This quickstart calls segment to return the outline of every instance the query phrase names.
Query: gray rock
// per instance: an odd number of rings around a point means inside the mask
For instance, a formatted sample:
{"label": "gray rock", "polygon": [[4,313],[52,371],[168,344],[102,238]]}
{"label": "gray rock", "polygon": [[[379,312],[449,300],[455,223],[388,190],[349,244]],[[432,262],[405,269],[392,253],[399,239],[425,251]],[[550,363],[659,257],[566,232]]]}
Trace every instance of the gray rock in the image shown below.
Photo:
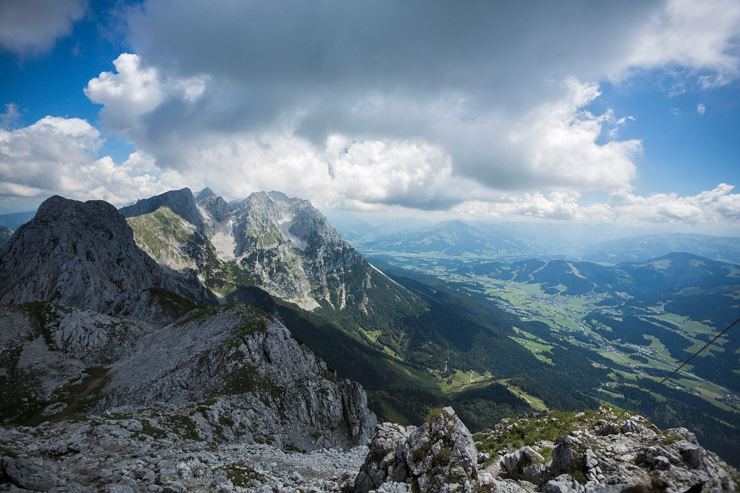
{"label": "gray rock", "polygon": [[[532,447],[526,446],[515,451],[505,455],[502,459],[503,465],[510,477],[517,479],[526,479],[531,482],[536,482],[524,477],[524,471],[534,464],[542,464],[545,462],[543,457],[535,450]],[[537,472],[533,471],[530,474],[539,475]]]}
{"label": "gray rock", "polygon": [[44,491],[48,491],[57,485],[58,480],[57,476],[47,469],[36,463],[28,459],[20,458],[2,457],[0,460],[0,477],[5,476],[9,482],[19,487],[29,490]]}
{"label": "gray rock", "polygon": [[471,483],[477,479],[477,451],[472,437],[466,427],[457,417],[452,408],[443,408],[429,420],[418,427],[409,431],[386,424],[379,426],[370,443],[370,451],[355,481],[355,490],[363,493],[379,487],[385,482],[397,482],[404,481],[423,491],[436,492],[446,491]]}
{"label": "gray rock", "polygon": [[582,449],[582,443],[575,437],[569,435],[559,439],[556,444],[552,452],[552,460],[549,473],[553,476],[558,476],[562,474],[570,474],[581,462],[585,461],[584,457],[585,453]]}
{"label": "gray rock", "polygon": [[35,301],[49,301],[105,314],[134,317],[138,320],[160,323],[172,321],[180,313],[172,313],[172,299],[162,299],[163,290],[204,303],[215,303],[215,298],[192,276],[180,276],[166,272],[136,245],[132,232],[125,220],[112,205],[102,201],[79,202],[55,196],[43,201],[34,219],[20,227],[0,252],[0,304],[17,304]]}
{"label": "gray rock", "polygon": [[579,482],[575,480],[569,475],[561,475],[549,481],[543,486],[542,491],[544,493],[581,493],[586,489]]}
{"label": "gray rock", "polygon": [[691,468],[696,469],[702,466],[704,455],[704,450],[697,444],[684,440],[682,440],[677,442],[673,445],[679,452],[685,464]]}

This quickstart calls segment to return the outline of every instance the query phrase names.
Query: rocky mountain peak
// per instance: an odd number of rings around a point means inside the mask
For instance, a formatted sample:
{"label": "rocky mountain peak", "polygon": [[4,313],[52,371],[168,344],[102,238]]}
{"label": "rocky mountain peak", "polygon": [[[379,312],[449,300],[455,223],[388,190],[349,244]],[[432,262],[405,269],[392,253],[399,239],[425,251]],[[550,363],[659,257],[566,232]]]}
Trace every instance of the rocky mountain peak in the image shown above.
{"label": "rocky mountain peak", "polygon": [[209,187],[205,187],[199,192],[198,193],[195,198],[196,202],[202,200],[208,199],[208,198],[216,196],[216,195]]}
{"label": "rocky mountain peak", "polygon": [[172,190],[150,198],[139,200],[133,205],[121,208],[119,211],[124,217],[133,217],[154,212],[162,206],[166,206],[171,210],[195,226],[201,231],[205,230],[205,225],[197,206],[195,198],[192,192],[189,188],[183,188],[178,190]]}
{"label": "rocky mountain peak", "polygon": [[[198,274],[204,284],[221,296],[227,296],[236,290],[234,279],[258,286],[273,295],[310,310],[321,307],[342,310],[349,306],[366,316],[372,309],[368,289],[377,288],[391,299],[408,298],[412,296],[366,262],[357,251],[344,240],[319,210],[306,200],[290,197],[278,191],[252,193],[240,203],[228,203],[209,189],[204,189],[194,198],[187,188],[143,200],[121,210],[129,219],[129,223],[135,231],[138,244],[160,264],[177,271],[190,270]],[[161,210],[162,206],[194,226],[195,232],[169,217]]]}
{"label": "rocky mountain peak", "polygon": [[40,206],[34,219],[22,226],[5,246],[0,257],[0,276],[4,281],[0,287],[0,303],[23,303],[33,301],[50,301],[107,314],[130,316],[137,314],[150,321],[160,321],[168,319],[156,306],[151,289],[162,289],[203,302],[210,302],[211,298],[193,279],[171,275],[163,270],[136,245],[132,232],[123,216],[111,205],[102,201],[80,202],[55,196],[48,199]]}

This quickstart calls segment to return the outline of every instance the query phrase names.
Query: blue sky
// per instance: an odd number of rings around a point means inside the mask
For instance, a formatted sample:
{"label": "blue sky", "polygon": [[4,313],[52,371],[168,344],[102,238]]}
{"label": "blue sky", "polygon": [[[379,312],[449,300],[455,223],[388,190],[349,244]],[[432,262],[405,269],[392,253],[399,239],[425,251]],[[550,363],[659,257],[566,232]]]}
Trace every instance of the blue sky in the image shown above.
{"label": "blue sky", "polygon": [[[635,191],[642,193],[673,191],[682,194],[691,194],[708,189],[721,182],[740,183],[740,86],[736,83],[706,90],[693,85],[679,94],[673,94],[669,81],[662,80],[663,71],[652,71],[623,84],[602,83],[602,97],[592,105],[594,111],[603,111],[607,108],[612,108],[622,116],[629,115],[636,118],[620,131],[621,137],[642,139],[644,146],[644,154],[639,160],[639,172]],[[703,105],[705,111],[700,114],[699,105]]]}
{"label": "blue sky", "polygon": [[740,195],[731,187],[740,184],[740,5],[730,0],[703,6],[674,0],[619,8],[576,1],[560,5],[542,5],[536,14],[516,3],[452,5],[442,2],[315,4],[286,0],[270,4],[222,2],[147,0],[130,5],[123,2],[50,1],[43,13],[27,15],[20,0],[8,0],[0,10],[0,103],[6,110],[0,150],[0,213],[29,209],[54,192],[81,199],[100,198],[120,204],[170,188],[209,186],[230,199],[261,189],[279,189],[331,209],[482,219],[531,219],[664,227],[738,234]]}

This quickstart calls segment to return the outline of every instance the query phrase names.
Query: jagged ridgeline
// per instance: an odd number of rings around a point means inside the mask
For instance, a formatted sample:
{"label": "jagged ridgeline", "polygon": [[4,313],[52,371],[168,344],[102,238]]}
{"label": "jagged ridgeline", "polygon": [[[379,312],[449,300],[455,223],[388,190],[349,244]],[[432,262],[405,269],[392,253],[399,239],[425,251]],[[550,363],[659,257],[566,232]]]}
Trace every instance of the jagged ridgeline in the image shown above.
{"label": "jagged ridgeline", "polygon": [[[363,459],[369,472],[376,457],[361,447],[374,430],[377,416],[400,424],[421,423],[432,409],[452,404],[457,412],[432,413],[441,430],[454,421],[454,428],[477,431],[493,427],[502,417],[550,408],[568,410],[599,407],[589,392],[608,376],[608,361],[581,357],[577,345],[562,340],[551,350],[552,360],[540,358],[515,340],[526,323],[475,296],[461,294],[438,282],[398,275],[392,279],[354,250],[310,203],[275,192],[253,194],[240,202],[228,203],[207,189],[196,195],[186,188],[143,200],[119,211],[103,201],[78,202],[54,196],[43,203],[33,219],[17,229],[0,251],[0,451],[0,480],[28,489],[47,491],[61,482],[86,485],[93,491],[115,481],[117,487],[146,482],[181,492],[183,481],[205,491],[220,484],[248,486],[273,481],[247,463],[273,456],[289,464],[326,456],[342,464],[326,469],[346,471],[321,487],[334,492],[351,485]],[[420,464],[432,464],[427,481],[442,488],[455,466],[449,462],[456,457],[429,422],[414,432],[393,447],[405,450],[406,484],[423,484]],[[553,441],[561,429],[549,430],[546,417],[544,431],[519,436],[518,430],[483,435],[488,456],[469,455],[465,479],[491,486],[500,473],[477,476],[507,445],[541,447],[538,437]],[[90,476],[88,460],[102,455],[126,462]],[[307,459],[283,452],[361,446],[348,454],[326,451]],[[51,465],[50,455],[80,457],[70,473]],[[137,458],[147,455],[156,457],[156,475]],[[192,464],[174,464],[173,453],[188,456]],[[537,477],[543,482],[558,479],[548,472]],[[291,484],[300,487],[303,479],[292,474]],[[647,466],[666,465],[657,458]]]}
{"label": "jagged ridgeline", "polygon": [[[156,328],[179,322],[199,310],[241,302],[257,308],[289,329],[292,336],[324,360],[335,374],[361,383],[368,392],[370,406],[381,418],[403,423],[416,423],[434,406],[453,405],[465,423],[475,431],[492,426],[502,417],[533,410],[556,409],[574,410],[597,407],[595,387],[607,380],[615,364],[595,354],[583,359],[578,341],[559,340],[545,359],[518,343],[521,327],[535,328],[480,297],[463,294],[433,280],[396,274],[392,279],[367,261],[335,231],[323,215],[307,201],[290,198],[279,192],[255,193],[240,202],[227,202],[207,189],[195,195],[188,188],[145,199],[119,211],[99,200],[84,203],[53,197],[43,204],[32,221],[19,228],[2,250],[0,303],[18,305],[40,300],[62,306],[24,305],[37,321],[67,306]],[[729,450],[736,434],[719,425],[700,436],[721,452]],[[26,362],[25,356],[5,351],[7,365]],[[30,416],[38,421],[42,403],[54,404],[48,391]],[[38,333],[49,333],[48,327],[42,323]],[[77,377],[92,379],[93,370]],[[665,425],[676,425],[676,420],[664,420]]]}
{"label": "jagged ridgeline", "polygon": [[372,430],[376,418],[367,410],[365,393],[359,385],[336,377],[309,349],[298,344],[281,322],[255,307],[241,303],[221,305],[193,272],[177,271],[158,264],[138,247],[125,218],[111,205],[101,201],[80,202],[53,197],[43,203],[33,220],[19,228],[0,253],[0,367],[0,417],[5,424],[35,425],[45,421],[84,419],[87,413],[101,413],[114,408],[172,406],[180,408],[178,431],[192,436],[217,436],[225,440],[259,441],[306,450],[328,445],[345,446],[360,444]]}
{"label": "jagged ridgeline", "polygon": [[[279,192],[255,193],[240,202],[228,203],[207,189],[195,195],[187,188],[155,196],[120,210],[133,230],[136,243],[163,267],[184,275],[194,275],[222,301],[243,300],[279,315],[293,334],[328,362],[339,374],[359,381],[369,390],[372,407],[383,417],[412,423],[424,416],[430,406],[452,402],[473,429],[492,425],[499,417],[520,411],[549,406],[572,409],[594,403],[562,383],[556,391],[553,384],[575,379],[542,363],[508,337],[513,334],[511,317],[491,305],[479,304],[444,291],[405,279],[393,280],[367,261],[337,233],[322,214],[305,200],[290,198]],[[521,379],[536,397],[531,397],[517,385]]]}

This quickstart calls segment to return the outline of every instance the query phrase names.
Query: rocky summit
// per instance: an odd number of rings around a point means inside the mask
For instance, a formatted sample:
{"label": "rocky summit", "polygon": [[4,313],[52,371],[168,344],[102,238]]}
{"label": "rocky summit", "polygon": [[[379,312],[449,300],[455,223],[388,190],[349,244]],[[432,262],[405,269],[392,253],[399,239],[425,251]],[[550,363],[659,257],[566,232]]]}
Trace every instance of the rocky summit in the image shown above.
{"label": "rocky summit", "polygon": [[409,298],[409,294],[364,260],[356,250],[343,240],[322,214],[307,201],[289,197],[279,192],[256,192],[239,202],[229,203],[206,188],[195,196],[189,189],[181,189],[142,200],[119,211],[128,219],[138,245],[155,260],[163,266],[179,272],[191,271],[218,296],[227,297],[243,285],[254,285],[283,300],[293,303],[306,310],[322,308],[334,311],[355,311],[361,316],[370,316],[375,309],[372,294],[373,289],[393,292],[392,296]]}
{"label": "rocky summit", "polygon": [[158,323],[170,321],[182,312],[176,304],[214,303],[213,296],[203,288],[194,276],[174,273],[161,267],[137,247],[132,232],[123,216],[111,205],[102,201],[79,202],[55,196],[46,200],[39,208],[34,218],[19,228],[0,252],[0,303],[15,304],[37,301],[49,301],[106,314],[128,317],[138,320]]}

